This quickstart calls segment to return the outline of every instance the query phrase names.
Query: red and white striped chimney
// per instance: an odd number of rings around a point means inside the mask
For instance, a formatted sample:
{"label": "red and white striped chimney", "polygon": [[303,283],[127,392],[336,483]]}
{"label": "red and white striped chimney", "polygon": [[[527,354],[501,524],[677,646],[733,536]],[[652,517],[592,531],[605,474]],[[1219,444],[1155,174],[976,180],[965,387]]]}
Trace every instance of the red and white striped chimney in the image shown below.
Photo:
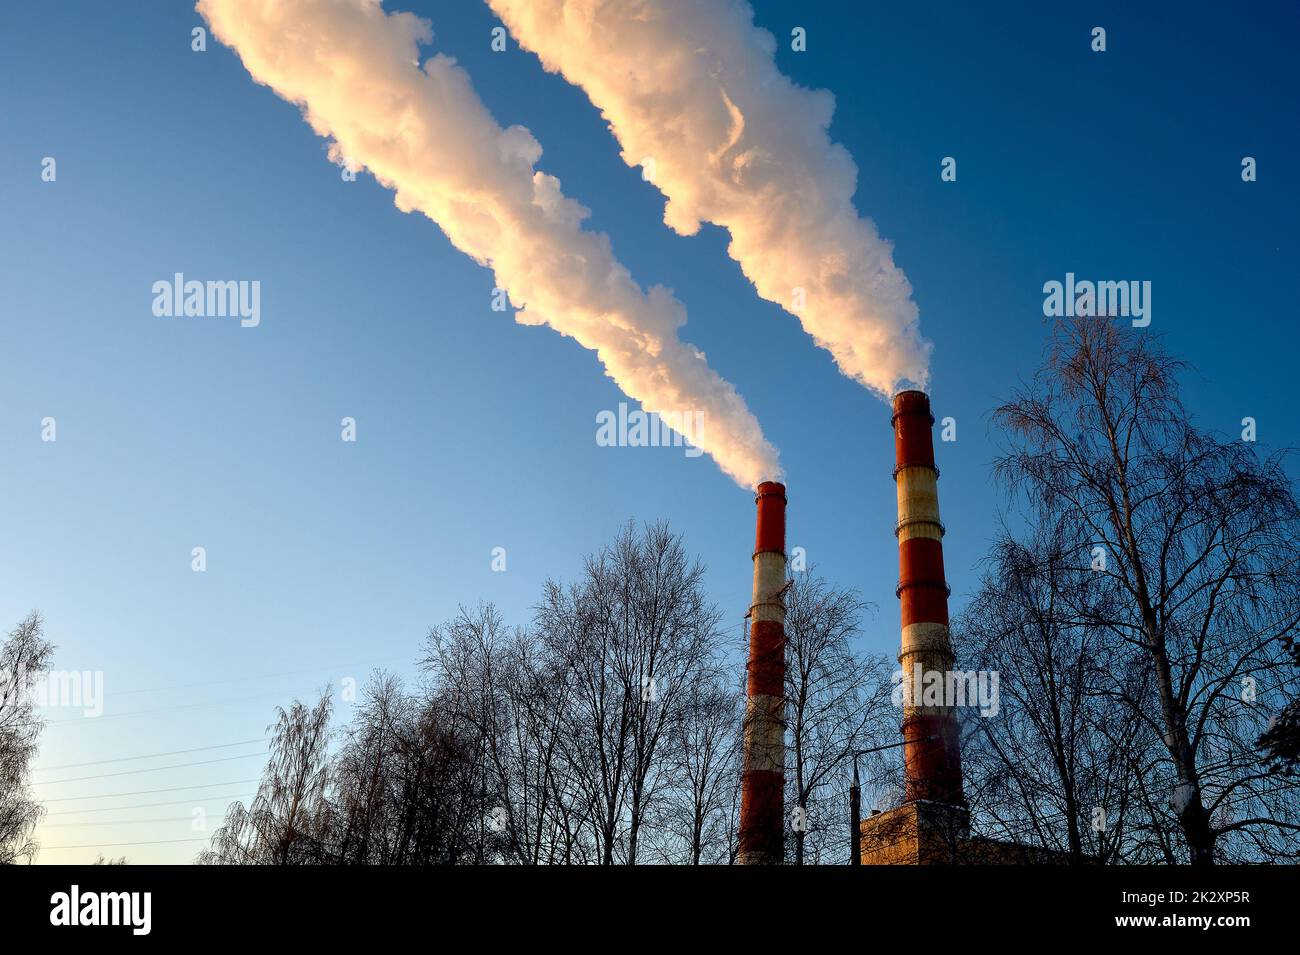
{"label": "red and white striped chimney", "polygon": [[936,671],[945,676],[953,669],[955,660],[949,638],[948,589],[945,577],[942,548],[943,525],[940,521],[932,433],[933,419],[927,394],[909,389],[895,396],[893,403],[896,461],[894,475],[897,487],[900,576],[897,593],[901,603],[902,640],[899,660],[903,673],[904,721],[905,802],[926,800],[964,807],[958,726],[954,710],[949,706],[924,705],[914,698],[919,666],[921,675]]}
{"label": "red and white striped chimney", "polygon": [[749,653],[747,668],[746,705],[738,861],[742,864],[781,864],[784,860],[784,704],[785,646],[783,589],[785,585],[785,485],[766,481],[758,486],[756,544],[753,559],[753,600],[750,608]]}

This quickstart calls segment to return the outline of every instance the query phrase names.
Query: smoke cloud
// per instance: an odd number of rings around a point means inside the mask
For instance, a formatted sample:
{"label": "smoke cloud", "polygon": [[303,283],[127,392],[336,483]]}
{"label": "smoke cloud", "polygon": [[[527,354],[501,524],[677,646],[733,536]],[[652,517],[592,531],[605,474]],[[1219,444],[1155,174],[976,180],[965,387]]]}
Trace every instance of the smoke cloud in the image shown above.
{"label": "smoke cloud", "polygon": [[385,14],[378,0],[199,0],[197,7],[216,37],[235,50],[254,79],[301,108],[313,131],[330,140],[330,159],[369,171],[394,193],[400,210],[423,213],[440,227],[454,246],[494,272],[497,285],[508,293],[521,324],[547,325],[596,352],[607,373],[628,396],[671,421],[673,415],[702,415],[703,429],[686,437],[712,455],[723,471],[747,488],[780,475],[777,453],[733,387],[709,368],[703,354],[677,337],[686,311],[668,289],[656,285],[644,293],[613,254],[607,236],[582,229],[588,210],[562,193],[558,179],[534,168],[543,150],[528,130],[520,126],[501,129],[476,94],[465,70],[441,53],[419,65],[420,44],[432,41],[431,24],[409,13]]}
{"label": "smoke cloud", "polygon": [[647,175],[668,199],[664,222],[682,235],[692,235],[707,221],[730,231],[730,253],[762,297],[795,314],[818,345],[830,351],[842,372],[887,397],[904,385],[926,386],[930,345],[920,338],[910,285],[870,220],[860,218],[852,203],[858,170],[846,150],[828,139],[834,101],[829,91],[799,88],[776,70],[774,37],[754,25],[751,6],[739,0],[487,0],[519,43],[539,56],[543,65],[583,89],[610,125],[628,165],[645,165]]}

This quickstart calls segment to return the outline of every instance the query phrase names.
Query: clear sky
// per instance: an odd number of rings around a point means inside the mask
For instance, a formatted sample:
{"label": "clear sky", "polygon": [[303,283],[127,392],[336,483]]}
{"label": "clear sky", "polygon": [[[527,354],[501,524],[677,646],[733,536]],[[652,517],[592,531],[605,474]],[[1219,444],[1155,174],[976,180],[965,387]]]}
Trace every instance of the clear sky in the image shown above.
{"label": "clear sky", "polygon": [[[62,2],[8,6],[0,17],[0,251],[4,280],[0,330],[0,622],[7,630],[32,608],[43,611],[59,669],[102,671],[106,700],[98,720],[51,708],[37,767],[37,795],[50,801],[39,862],[88,862],[100,851],[139,862],[186,862],[201,845],[187,820],[198,805],[216,821],[229,797],[250,795],[263,764],[258,743],[278,704],[378,665],[412,675],[425,631],[466,603],[494,600],[511,622],[525,623],[546,576],[567,577],[626,520],[667,519],[702,559],[737,652],[751,583],[753,500],[705,458],[667,449],[597,447],[596,414],[625,400],[588,352],[546,328],[522,327],[491,307],[492,278],[367,176],[346,183],[296,109],[254,83],[228,48],[189,49],[197,14],[182,3]],[[756,21],[777,36],[779,68],[798,83],[836,94],[833,134],[860,167],[856,205],[894,245],[934,347],[931,388],[936,414],[957,419],[958,441],[938,446],[948,574],[959,610],[995,524],[1000,497],[990,482],[989,410],[1038,364],[1043,339],[1042,284],[1072,271],[1082,278],[1152,281],[1152,332],[1197,367],[1186,394],[1202,425],[1232,434],[1252,415],[1265,445],[1300,446],[1296,391],[1296,8],[1288,3],[1188,4],[1134,11],[1135,4],[755,2]],[[493,54],[486,5],[405,0],[385,4],[432,19],[435,49],[457,57],[499,123],[526,125],[546,150],[539,164],[586,206],[638,283],[671,287],[690,314],[683,333],[739,391],[781,453],[789,489],[789,538],[829,577],[879,605],[861,648],[896,653],[893,449],[886,404],[841,375],[788,314],[756,297],[713,226],[685,239],[662,225],[663,197],[628,166],[586,96],[517,48]],[[153,316],[151,285],[174,275],[261,281],[261,325]],[[1242,183],[1241,157],[1258,159],[1258,182]],[[942,157],[957,158],[958,181],[940,182]],[[1090,51],[1090,29],[1107,28],[1107,52]],[[357,419],[357,443],[339,440],[343,416]],[[807,52],[789,50],[793,26],[807,28]],[[195,546],[207,548],[207,572],[190,570]],[[492,548],[506,548],[507,572],[492,572]],[[57,159],[57,182],[40,180],[45,156]],[[57,442],[41,441],[43,418],[57,419]],[[204,748],[149,761],[121,758]]]}

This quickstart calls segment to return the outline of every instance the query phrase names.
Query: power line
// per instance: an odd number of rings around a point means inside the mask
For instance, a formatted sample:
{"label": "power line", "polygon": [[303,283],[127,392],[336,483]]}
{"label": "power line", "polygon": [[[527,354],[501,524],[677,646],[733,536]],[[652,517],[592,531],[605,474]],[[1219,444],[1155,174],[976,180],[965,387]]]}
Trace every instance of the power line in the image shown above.
{"label": "power line", "polygon": [[[190,704],[181,704],[89,717],[72,717],[64,719],[44,721],[46,726],[54,726],[76,724],[83,726],[90,724],[99,724],[109,720],[135,717],[179,710],[206,708],[248,702],[258,702],[270,699],[283,699],[283,694],[270,692],[254,696]],[[30,725],[35,725],[35,720]]]}
{"label": "power line", "polygon": [[192,805],[199,803],[224,799],[230,800],[251,799],[256,794],[235,794],[203,797],[193,799],[136,804],[113,807],[103,807],[91,809],[84,809],[62,810],[45,814],[49,816],[56,816],[70,814],[83,814],[122,810],[178,805]]}
{"label": "power line", "polygon": [[120,696],[169,691],[180,689],[188,689],[234,683],[242,683],[254,680],[267,679],[311,673],[328,672],[332,674],[347,669],[354,669],[391,663],[399,661],[410,662],[408,657],[393,657],[382,660],[364,661],[338,665],[248,676],[246,675],[219,680],[198,682],[159,687],[120,691],[104,694],[108,696]]}
{"label": "power line", "polygon": [[[84,822],[47,824],[42,828],[125,825],[162,823],[171,822],[193,822],[194,816],[185,816],[183,817],[158,817],[147,819],[102,821],[96,822]],[[211,823],[220,823],[224,821],[224,816],[214,820],[207,820]]]}
{"label": "power line", "polygon": [[[180,704],[172,706],[156,707],[123,713],[116,713],[94,717],[75,717],[53,720],[35,720],[12,724],[16,726],[36,726],[45,727],[77,724],[85,727],[88,718],[95,724],[107,719],[127,718],[185,709],[212,707],[244,702],[255,702],[270,699],[282,699],[285,694],[281,692],[269,692],[261,695],[191,704]],[[236,677],[228,679],[106,693],[105,698],[236,683],[309,673],[337,673],[347,669],[367,667],[409,659],[393,657],[381,660],[268,674]]]}
{"label": "power line", "polygon": [[42,846],[40,851],[67,849],[105,848],[112,848],[128,846],[133,846],[167,844],[185,843],[198,841],[205,842],[210,841],[208,836],[187,839],[160,840],[152,841],[110,843],[106,844],[93,844],[50,846]]}
{"label": "power line", "polygon": [[220,786],[253,783],[262,781],[257,778],[199,785],[117,793],[106,793],[72,797],[62,797],[44,800],[47,803],[63,801],[73,801],[89,799],[98,799],[166,792],[171,792],[211,788]]}
{"label": "power line", "polygon": [[39,785],[46,785],[91,780],[189,767],[219,763],[237,760],[264,756],[266,751],[228,757],[155,767],[100,774],[57,780],[45,780],[39,781]]}
{"label": "power line", "polygon": [[267,737],[263,736],[255,739],[216,745],[133,756],[129,756],[77,763],[50,766],[34,767],[34,771],[56,770],[106,764],[114,762],[129,761],[173,755],[178,755],[263,742]]}
{"label": "power line", "polygon": [[86,715],[53,720],[41,718],[9,724],[14,727],[31,727],[43,730],[48,728],[75,725],[86,728],[101,724],[110,720],[154,715],[179,710],[216,707],[240,703],[284,699],[282,694],[268,692],[258,696],[226,699],[193,704],[182,704],[116,713],[92,717]]}

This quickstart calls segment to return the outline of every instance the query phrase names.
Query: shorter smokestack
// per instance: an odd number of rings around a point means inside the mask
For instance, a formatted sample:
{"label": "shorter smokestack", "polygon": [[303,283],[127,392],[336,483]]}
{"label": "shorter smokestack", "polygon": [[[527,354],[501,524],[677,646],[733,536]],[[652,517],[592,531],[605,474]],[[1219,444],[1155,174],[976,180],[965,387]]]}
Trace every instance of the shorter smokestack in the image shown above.
{"label": "shorter smokestack", "polygon": [[775,481],[758,485],[756,543],[753,558],[753,600],[750,608],[749,651],[747,668],[746,705],[738,861],[742,864],[781,864],[784,860],[784,694],[785,650],[783,589],[785,585],[785,486]]}

